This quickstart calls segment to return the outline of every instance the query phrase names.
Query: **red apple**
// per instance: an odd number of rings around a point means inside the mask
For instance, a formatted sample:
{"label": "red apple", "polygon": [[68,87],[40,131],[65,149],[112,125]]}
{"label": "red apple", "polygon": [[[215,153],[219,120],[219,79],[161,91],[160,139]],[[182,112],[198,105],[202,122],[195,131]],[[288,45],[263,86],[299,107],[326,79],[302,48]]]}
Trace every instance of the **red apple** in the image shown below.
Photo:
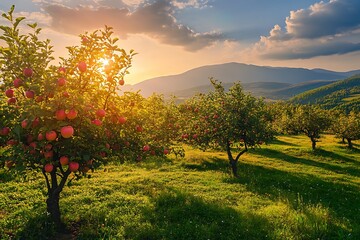
{"label": "red apple", "polygon": [[43,96],[37,96],[35,99],[36,102],[42,102],[44,100]]}
{"label": "red apple", "polygon": [[96,115],[100,118],[101,118],[105,117],[106,113],[105,110],[101,109],[100,109],[96,111]]}
{"label": "red apple", "polygon": [[69,158],[67,156],[64,156],[60,157],[59,161],[61,165],[68,165],[69,162]]}
{"label": "red apple", "polygon": [[127,120],[127,118],[123,116],[122,116],[118,118],[118,120],[120,124],[124,124]]}
{"label": "red apple", "polygon": [[44,157],[47,159],[52,159],[54,154],[53,151],[47,151],[49,152],[44,152]]}
{"label": "red apple", "polygon": [[44,135],[41,133],[39,133],[37,139],[39,141],[45,140],[44,139]]}
{"label": "red apple", "polygon": [[66,72],[66,68],[64,67],[60,67],[59,66],[58,71],[60,74],[65,74]]}
{"label": "red apple", "polygon": [[92,122],[92,124],[99,126],[103,125],[102,124],[102,121],[98,119],[94,119]]}
{"label": "red apple", "polygon": [[69,170],[72,172],[76,172],[79,168],[79,163],[77,162],[70,162],[69,165]]}
{"label": "red apple", "polygon": [[106,143],[105,146],[107,149],[110,149],[110,144],[108,143]]}
{"label": "red apple", "polygon": [[57,137],[57,133],[55,131],[51,130],[51,131],[46,132],[46,139],[49,141],[54,141]]}
{"label": "red apple", "polygon": [[21,124],[22,128],[26,129],[24,128],[26,128],[28,124],[28,120],[26,119],[22,121]]}
{"label": "red apple", "polygon": [[164,149],[164,154],[166,155],[170,153],[171,152],[167,149]]}
{"label": "red apple", "polygon": [[124,79],[120,79],[119,81],[119,85],[123,86],[125,83]]}
{"label": "red apple", "polygon": [[141,126],[137,125],[135,129],[136,129],[137,132],[142,132],[143,130],[143,128]]}
{"label": "red apple", "polygon": [[86,37],[82,37],[82,43],[85,44],[89,42],[89,39]]}
{"label": "red apple", "polygon": [[9,98],[13,98],[14,94],[14,90],[12,89],[8,89],[5,91],[5,95]]}
{"label": "red apple", "polygon": [[44,167],[45,172],[48,172],[49,173],[53,171],[54,167],[52,164],[46,164]]}
{"label": "red apple", "polygon": [[57,120],[61,121],[65,119],[67,115],[66,116],[65,110],[61,109],[60,109],[56,111],[55,116]]}
{"label": "red apple", "polygon": [[188,134],[182,134],[181,138],[182,137],[184,139],[188,138]]}
{"label": "red apple", "polygon": [[198,137],[197,133],[196,135],[195,133],[193,136],[193,139],[197,139]]}
{"label": "red apple", "polygon": [[32,124],[32,128],[33,128],[37,127],[40,123],[40,119],[37,117],[33,120]]}
{"label": "red apple", "polygon": [[216,113],[213,117],[215,119],[217,119],[219,117]]}
{"label": "red apple", "polygon": [[82,62],[79,62],[77,66],[80,72],[85,72],[87,70],[87,66],[85,62],[81,61]]}
{"label": "red apple", "polygon": [[7,145],[12,146],[14,146],[18,144],[18,143],[15,139],[11,139],[7,141]]}
{"label": "red apple", "polygon": [[14,87],[17,88],[18,88],[23,85],[23,81],[19,78],[16,78],[13,82]]}
{"label": "red apple", "polygon": [[30,90],[29,90],[25,92],[25,96],[30,99],[34,98],[35,94],[34,91]]}
{"label": "red apple", "polygon": [[66,115],[67,118],[71,120],[76,118],[77,116],[77,111],[75,109],[71,109],[71,111],[70,109]]}
{"label": "red apple", "polygon": [[33,70],[30,68],[25,68],[23,71],[24,76],[27,77],[32,77],[33,73]]}
{"label": "red apple", "polygon": [[66,98],[70,96],[70,94],[69,93],[65,91],[65,93],[64,91],[62,95],[64,95],[62,96]]}
{"label": "red apple", "polygon": [[47,94],[47,98],[53,98],[54,97],[54,93],[52,92],[50,92]]}
{"label": "red apple", "polygon": [[153,149],[152,151],[151,149],[150,154],[154,156],[156,153]]}
{"label": "red apple", "polygon": [[29,147],[30,147],[34,149],[38,146],[37,145],[36,142],[31,142],[30,144],[29,142]]}
{"label": "red apple", "polygon": [[44,148],[46,151],[50,151],[51,150],[53,146],[50,144],[46,144],[44,147]]}
{"label": "red apple", "polygon": [[13,97],[11,98],[9,98],[7,102],[9,104],[7,105],[12,105],[16,103],[17,99]]}
{"label": "red apple", "polygon": [[0,131],[0,135],[5,136],[9,134],[10,132],[10,128],[8,127],[3,127]]}
{"label": "red apple", "polygon": [[62,77],[63,78],[59,78],[57,82],[57,85],[60,87],[65,85],[66,83],[66,79]]}
{"label": "red apple", "polygon": [[150,150],[150,146],[149,145],[145,145],[144,147],[143,145],[143,151],[149,151]]}
{"label": "red apple", "polygon": [[61,134],[63,138],[69,138],[73,136],[74,132],[74,128],[71,126],[65,126],[61,128]]}

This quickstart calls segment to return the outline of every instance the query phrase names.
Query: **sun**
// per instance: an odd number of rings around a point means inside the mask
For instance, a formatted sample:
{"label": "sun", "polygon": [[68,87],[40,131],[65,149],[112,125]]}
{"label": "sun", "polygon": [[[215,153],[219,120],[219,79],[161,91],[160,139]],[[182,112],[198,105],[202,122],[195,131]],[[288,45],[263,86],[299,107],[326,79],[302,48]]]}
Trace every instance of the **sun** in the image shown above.
{"label": "sun", "polygon": [[103,68],[109,64],[109,60],[104,58],[100,58],[102,59],[99,59],[99,61],[101,64]]}

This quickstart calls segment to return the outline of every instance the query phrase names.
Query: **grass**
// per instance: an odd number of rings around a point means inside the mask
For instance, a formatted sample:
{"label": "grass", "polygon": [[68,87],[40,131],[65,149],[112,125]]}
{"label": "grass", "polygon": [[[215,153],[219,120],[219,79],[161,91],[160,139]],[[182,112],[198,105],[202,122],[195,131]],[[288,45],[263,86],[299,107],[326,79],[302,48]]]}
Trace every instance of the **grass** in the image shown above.
{"label": "grass", "polygon": [[348,97],[343,99],[342,101],[348,102],[356,100],[360,100],[360,94],[354,94]]}
{"label": "grass", "polygon": [[[166,159],[156,158],[137,164],[110,165],[93,173],[91,179],[82,179],[65,188],[61,200],[62,218],[70,230],[70,234],[60,235],[54,233],[53,226],[48,223],[45,211],[44,182],[40,175],[30,175],[28,180],[13,177],[3,170],[0,171],[0,239],[227,239],[360,239],[360,151],[348,149],[331,136],[327,135],[320,139],[317,151],[312,151],[310,139],[302,136],[281,136],[271,144],[249,152],[242,156],[239,165],[239,179],[231,177],[225,154],[220,152],[204,152],[187,147],[186,159]],[[355,142],[355,147],[360,148],[359,142]]]}

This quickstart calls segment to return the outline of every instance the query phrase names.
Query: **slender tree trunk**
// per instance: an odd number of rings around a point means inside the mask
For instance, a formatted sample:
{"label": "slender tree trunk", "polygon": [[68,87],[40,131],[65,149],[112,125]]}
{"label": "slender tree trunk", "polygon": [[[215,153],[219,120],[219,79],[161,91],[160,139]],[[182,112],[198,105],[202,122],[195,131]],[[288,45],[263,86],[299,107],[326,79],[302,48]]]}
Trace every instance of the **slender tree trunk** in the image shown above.
{"label": "slender tree trunk", "polygon": [[60,195],[58,194],[54,191],[48,193],[48,197],[46,201],[47,205],[47,211],[50,215],[50,216],[56,227],[59,232],[63,231],[65,229],[65,225],[62,223],[61,218],[60,208],[59,203]]}
{"label": "slender tree trunk", "polygon": [[348,146],[351,150],[353,147],[352,140],[348,138],[346,139],[348,143]]}
{"label": "slender tree trunk", "polygon": [[231,151],[230,143],[231,142],[227,141],[226,146],[226,150],[228,157],[230,166],[232,170],[232,172],[234,176],[234,177],[238,177],[237,172],[237,163],[233,157]]}
{"label": "slender tree trunk", "polygon": [[345,139],[346,138],[342,137],[342,143],[345,144]]}
{"label": "slender tree trunk", "polygon": [[316,142],[315,138],[311,137],[310,136],[312,143],[312,149],[315,150],[316,148]]}
{"label": "slender tree trunk", "polygon": [[[65,225],[61,220],[61,215],[59,202],[60,198],[60,194],[63,189],[68,177],[70,173],[70,172],[69,168],[65,173],[61,167],[57,168],[58,167],[54,167],[53,171],[50,174],[50,180],[46,173],[43,169],[43,175],[45,176],[47,188],[48,190],[46,203],[47,205],[47,212],[49,213],[52,220],[58,232],[63,232],[67,229],[65,229]],[[59,169],[61,173],[57,177],[57,172],[56,174],[57,169]],[[60,182],[61,183],[58,183],[58,178],[59,176]]]}
{"label": "slender tree trunk", "polygon": [[234,177],[238,177],[238,173],[237,172],[238,168],[237,163],[238,165],[238,161],[241,155],[248,151],[246,143],[245,141],[245,149],[240,152],[236,157],[235,160],[231,152],[231,146],[229,141],[227,141],[226,145],[226,149],[229,161],[230,167],[231,165],[232,172]]}

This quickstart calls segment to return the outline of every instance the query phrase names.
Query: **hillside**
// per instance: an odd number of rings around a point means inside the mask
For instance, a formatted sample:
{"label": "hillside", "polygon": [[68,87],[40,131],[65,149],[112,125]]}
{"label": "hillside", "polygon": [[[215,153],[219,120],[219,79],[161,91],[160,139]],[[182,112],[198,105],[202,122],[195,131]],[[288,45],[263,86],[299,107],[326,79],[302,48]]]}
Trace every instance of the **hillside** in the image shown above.
{"label": "hillside", "polygon": [[181,74],[158,77],[146,80],[134,85],[129,85],[123,90],[140,90],[144,96],[150,96],[153,92],[167,94],[202,86],[209,85],[209,77],[213,77],[223,82],[224,84],[239,81],[243,84],[260,82],[265,83],[276,83],[297,84],[310,81],[319,80],[335,80],[347,78],[350,73],[336,72],[320,69],[315,69],[313,70],[302,68],[273,67],[250,65],[233,62],[229,63],[205,66],[195,68]]}
{"label": "hillside", "polygon": [[293,103],[306,104],[320,104],[325,108],[329,109],[333,108],[340,109],[347,111],[353,110],[360,111],[360,75],[355,75],[355,76],[318,88],[302,93],[289,100]]}
{"label": "hillside", "polygon": [[[326,85],[333,83],[335,81],[329,80],[316,80],[294,84],[273,82],[264,82],[242,83],[243,88],[247,92],[249,92],[253,95],[259,97],[263,97],[269,100],[286,100],[296,95],[305,91],[313,89]],[[212,85],[209,84],[200,86],[183,90],[175,91],[164,95],[173,95],[182,100],[189,98],[198,93],[206,93],[214,89],[213,88]],[[225,83],[224,85],[225,89],[229,89],[234,83]]]}

